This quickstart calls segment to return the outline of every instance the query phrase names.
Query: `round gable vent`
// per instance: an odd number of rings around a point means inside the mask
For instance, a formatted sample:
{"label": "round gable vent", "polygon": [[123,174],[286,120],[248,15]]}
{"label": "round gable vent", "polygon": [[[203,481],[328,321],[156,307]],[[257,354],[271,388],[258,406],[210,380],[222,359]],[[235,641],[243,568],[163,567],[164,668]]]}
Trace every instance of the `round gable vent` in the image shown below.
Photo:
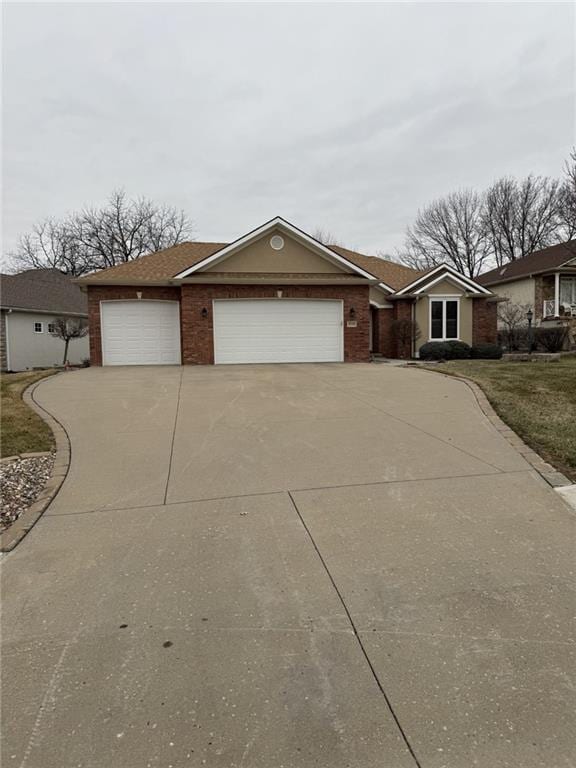
{"label": "round gable vent", "polygon": [[281,250],[284,246],[284,240],[281,236],[277,235],[274,235],[270,240],[270,244],[273,249],[276,250]]}

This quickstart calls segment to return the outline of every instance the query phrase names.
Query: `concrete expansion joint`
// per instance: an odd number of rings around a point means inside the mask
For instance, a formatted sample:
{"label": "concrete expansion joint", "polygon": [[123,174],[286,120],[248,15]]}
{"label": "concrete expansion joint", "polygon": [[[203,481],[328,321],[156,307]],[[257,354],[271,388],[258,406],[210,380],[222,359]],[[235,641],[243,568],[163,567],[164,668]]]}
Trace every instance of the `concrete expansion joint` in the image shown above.
{"label": "concrete expansion joint", "polygon": [[399,732],[417,768],[423,768],[406,733],[401,724],[398,716],[378,676],[358,631],[352,615],[320,549],[315,540],[291,492],[287,491],[289,499],[314,549],[343,608],[363,656],[369,668],[371,674],[395,722]]}
{"label": "concrete expansion joint", "polygon": [[[23,393],[22,397],[26,404],[41,417],[51,430],[54,438],[55,446],[55,451],[23,454],[17,457],[7,457],[11,459],[36,457],[54,453],[54,462],[50,476],[34,502],[27,508],[9,528],[0,534],[0,553],[6,553],[13,550],[34,526],[52,502],[58,493],[69,471],[71,456],[71,446],[68,434],[62,424],[34,400],[34,391],[44,380],[40,380],[30,385]],[[63,372],[55,375],[61,376],[66,374]]]}

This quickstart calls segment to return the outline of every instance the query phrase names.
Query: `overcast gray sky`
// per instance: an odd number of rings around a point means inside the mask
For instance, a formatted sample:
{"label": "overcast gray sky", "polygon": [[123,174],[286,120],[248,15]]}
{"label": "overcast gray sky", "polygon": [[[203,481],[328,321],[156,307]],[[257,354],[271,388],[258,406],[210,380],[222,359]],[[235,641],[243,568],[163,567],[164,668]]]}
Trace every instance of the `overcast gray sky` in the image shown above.
{"label": "overcast gray sky", "polygon": [[194,221],[199,240],[231,240],[277,214],[305,229],[327,228],[350,246],[368,252],[400,246],[405,228],[421,205],[460,186],[483,187],[502,174],[560,174],[575,134],[574,76],[575,56],[574,6],[549,3],[374,4],[197,4],[141,3],[9,4],[4,7],[3,245],[5,253],[36,220],[100,202],[116,187],[184,208]]}

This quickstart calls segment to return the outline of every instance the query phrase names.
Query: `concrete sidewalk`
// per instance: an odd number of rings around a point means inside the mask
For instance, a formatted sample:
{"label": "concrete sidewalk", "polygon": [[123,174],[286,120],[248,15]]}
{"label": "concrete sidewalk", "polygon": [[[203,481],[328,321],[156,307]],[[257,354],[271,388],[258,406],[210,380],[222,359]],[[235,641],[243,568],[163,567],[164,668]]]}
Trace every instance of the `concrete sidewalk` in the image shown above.
{"label": "concrete sidewalk", "polygon": [[35,398],[67,428],[73,449],[69,476],[48,512],[3,564],[3,764],[34,768],[172,766],[267,768],[421,767],[551,768],[573,765],[574,639],[569,626],[574,613],[574,515],[485,418],[467,386],[456,380],[398,366],[320,365],[86,369],[43,381]]}

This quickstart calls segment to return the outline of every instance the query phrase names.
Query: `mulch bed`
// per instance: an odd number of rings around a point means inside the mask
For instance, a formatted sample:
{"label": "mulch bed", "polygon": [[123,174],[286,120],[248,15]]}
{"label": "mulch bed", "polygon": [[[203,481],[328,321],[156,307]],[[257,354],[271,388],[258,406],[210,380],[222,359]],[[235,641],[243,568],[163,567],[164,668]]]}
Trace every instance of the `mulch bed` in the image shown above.
{"label": "mulch bed", "polygon": [[0,532],[7,529],[20,515],[27,508],[31,505],[43,489],[51,474],[54,461],[54,454],[27,458],[20,458],[0,463],[0,485],[2,492],[0,503]]}

